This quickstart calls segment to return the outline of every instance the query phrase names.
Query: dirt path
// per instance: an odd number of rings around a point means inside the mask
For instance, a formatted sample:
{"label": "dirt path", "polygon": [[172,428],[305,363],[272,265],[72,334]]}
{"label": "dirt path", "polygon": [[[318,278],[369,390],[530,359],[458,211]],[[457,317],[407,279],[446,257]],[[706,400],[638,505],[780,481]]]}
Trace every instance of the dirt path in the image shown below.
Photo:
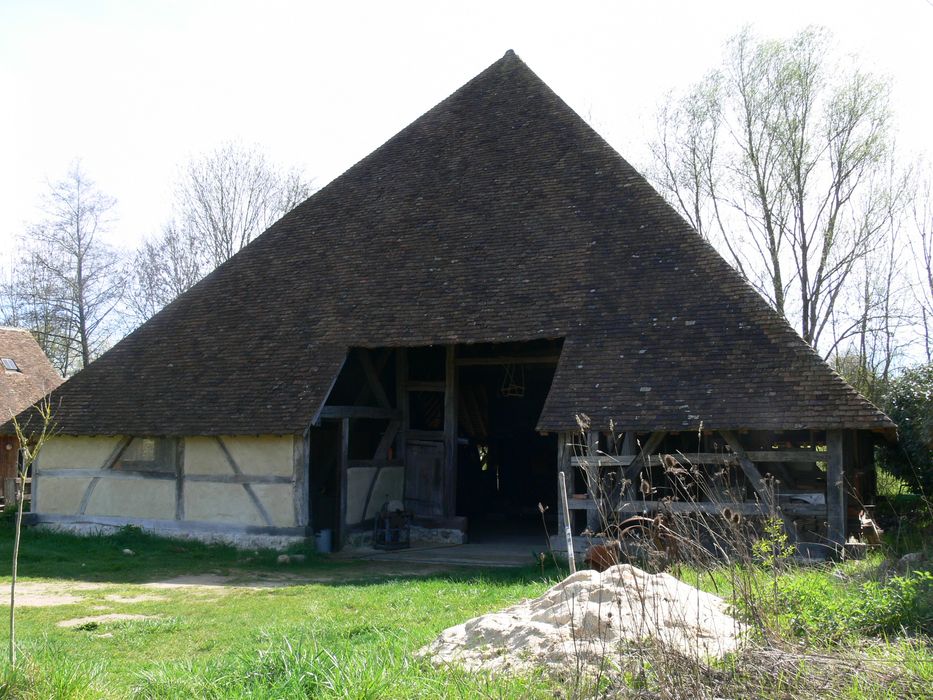
{"label": "dirt path", "polygon": [[[163,600],[157,591],[185,590],[197,595],[221,595],[245,591],[259,591],[311,584],[339,584],[381,577],[428,576],[449,571],[452,567],[420,565],[414,573],[411,566],[403,563],[373,562],[359,562],[348,566],[319,573],[313,572],[265,571],[237,570],[224,573],[207,573],[182,575],[141,583],[105,582],[89,582],[63,579],[38,581],[21,580],[17,583],[16,602],[18,607],[43,607],[81,604],[92,592],[111,591],[103,597],[111,603],[132,604]],[[0,585],[0,606],[9,606],[10,584],[7,582]],[[137,593],[135,589],[145,589]]]}

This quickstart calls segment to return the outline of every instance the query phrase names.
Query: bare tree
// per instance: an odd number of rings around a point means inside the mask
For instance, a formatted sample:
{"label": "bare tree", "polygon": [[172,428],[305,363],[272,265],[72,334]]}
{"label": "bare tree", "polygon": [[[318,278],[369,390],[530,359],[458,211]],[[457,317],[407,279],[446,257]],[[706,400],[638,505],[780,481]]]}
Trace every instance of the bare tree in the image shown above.
{"label": "bare tree", "polygon": [[174,221],[164,226],[162,233],[158,237],[144,241],[133,257],[131,264],[131,284],[127,303],[131,314],[139,322],[145,321],[200,280],[209,268],[205,251],[201,250],[198,240],[189,231],[180,229]]}
{"label": "bare tree", "polygon": [[46,217],[22,236],[20,261],[4,296],[8,319],[32,330],[64,375],[85,366],[104,349],[110,338],[113,313],[122,296],[124,281],[121,254],[101,240],[100,235],[110,223],[109,215],[115,201],[100,192],[75,162],[64,179],[50,185],[43,203]]}
{"label": "bare tree", "polygon": [[211,268],[226,261],[279,218],[309,196],[311,188],[298,171],[282,169],[270,163],[258,148],[227,144],[212,152],[191,161],[185,169],[183,178],[177,189],[178,222],[205,250]]}
{"label": "bare tree", "polygon": [[133,322],[142,323],[241,249],[278,219],[307,198],[311,192],[310,183],[297,170],[283,168],[270,163],[258,148],[227,144],[214,151],[190,161],[185,167],[176,188],[174,216],[158,236],[146,240],[133,257],[130,267],[130,288],[127,305]]}
{"label": "bare tree", "polygon": [[857,69],[844,67],[830,61],[828,34],[812,27],[786,41],[761,41],[746,30],[730,41],[724,64],[679,99],[669,99],[659,112],[653,175],[663,193],[699,231],[721,249],[730,261],[800,332],[803,338],[817,348],[837,314],[837,305],[849,286],[856,263],[873,250],[883,228],[886,200],[872,184],[883,167],[890,148],[888,94],[884,82]]}
{"label": "bare tree", "polygon": [[915,228],[915,236],[911,244],[917,275],[915,294],[919,308],[924,357],[928,364],[933,362],[933,173],[927,165],[918,179],[917,192],[913,202],[913,220]]}

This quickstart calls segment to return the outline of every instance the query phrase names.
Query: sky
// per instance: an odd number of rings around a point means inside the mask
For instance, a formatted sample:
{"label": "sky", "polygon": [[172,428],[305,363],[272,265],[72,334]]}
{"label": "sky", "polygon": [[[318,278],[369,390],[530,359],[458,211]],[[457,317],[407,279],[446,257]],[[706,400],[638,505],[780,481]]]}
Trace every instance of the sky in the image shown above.
{"label": "sky", "polygon": [[130,250],[170,217],[173,186],[185,161],[231,140],[258,146],[281,165],[299,167],[321,187],[511,49],[634,165],[645,164],[657,104],[668,90],[684,88],[719,62],[725,41],[748,23],[763,37],[784,38],[812,23],[831,29],[838,51],[890,80],[900,147],[907,153],[933,153],[931,70],[933,66],[933,0],[852,1],[707,2],[506,2],[354,2],[74,0],[0,0],[0,266],[9,271],[15,238],[40,217],[40,196],[77,158],[100,189],[117,200],[108,240]]}

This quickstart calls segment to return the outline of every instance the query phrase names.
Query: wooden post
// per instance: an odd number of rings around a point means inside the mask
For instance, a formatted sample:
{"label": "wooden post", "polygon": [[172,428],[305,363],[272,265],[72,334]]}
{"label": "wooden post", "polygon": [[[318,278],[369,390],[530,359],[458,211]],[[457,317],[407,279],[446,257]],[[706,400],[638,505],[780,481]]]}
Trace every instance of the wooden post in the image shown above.
{"label": "wooden post", "polygon": [[347,527],[346,519],[347,515],[348,480],[349,422],[350,418],[342,418],[340,422],[339,478],[340,482],[339,513],[338,520],[337,549],[342,549],[345,544]]}
{"label": "wooden post", "polygon": [[567,550],[568,561],[571,573],[576,573],[575,558],[573,540],[569,517],[570,517],[565,474],[562,470],[558,475],[559,481],[559,485],[560,507],[563,514],[564,526],[564,533]]}
{"label": "wooden post", "polygon": [[587,477],[587,487],[589,498],[592,504],[587,510],[587,527],[593,535],[601,531],[600,505],[603,494],[602,493],[601,468],[598,464],[599,450],[599,441],[600,433],[591,429],[587,435],[587,455],[591,461],[585,469]]}
{"label": "wooden post", "polygon": [[836,548],[837,552],[841,552],[846,540],[846,504],[844,454],[844,432],[839,430],[829,430],[826,434],[826,439],[828,452],[826,493],[827,515],[827,540]]}
{"label": "wooden post", "polygon": [[455,345],[447,345],[446,353],[444,408],[444,441],[445,445],[444,482],[444,516],[451,517],[456,515],[457,469],[458,433],[457,402],[457,372],[455,350]]}
{"label": "wooden post", "polygon": [[175,519],[181,521],[185,520],[185,476],[184,472],[185,456],[185,437],[177,437],[175,440],[175,494],[176,498],[175,515]]}
{"label": "wooden post", "polygon": [[295,524],[299,527],[307,527],[311,525],[310,512],[310,426],[303,434],[293,436],[293,494],[295,513]]}
{"label": "wooden post", "polygon": [[401,425],[396,440],[396,456],[404,466],[406,462],[406,452],[407,432],[409,428],[409,405],[407,389],[408,375],[407,348],[396,348],[396,408],[401,414]]}
{"label": "wooden post", "polygon": [[[564,478],[565,482],[570,484],[569,488],[573,489],[573,470],[570,459],[572,455],[572,451],[570,443],[571,437],[571,433],[561,432],[558,435],[558,479]],[[558,529],[556,537],[561,537],[565,528],[568,524],[572,526],[572,521],[565,517],[565,513],[560,495],[560,485],[558,488],[558,495],[556,504]]]}

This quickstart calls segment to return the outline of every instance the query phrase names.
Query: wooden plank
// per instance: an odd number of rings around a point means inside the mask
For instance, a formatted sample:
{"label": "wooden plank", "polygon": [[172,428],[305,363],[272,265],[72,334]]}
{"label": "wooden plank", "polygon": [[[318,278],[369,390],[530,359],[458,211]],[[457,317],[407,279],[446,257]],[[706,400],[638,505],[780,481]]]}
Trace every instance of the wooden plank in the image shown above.
{"label": "wooden plank", "polygon": [[755,451],[749,451],[745,454],[754,462],[811,462],[826,461],[827,457],[826,453],[813,450],[799,449],[781,449],[779,450]]}
{"label": "wooden plank", "polygon": [[347,527],[347,508],[348,488],[347,484],[349,443],[349,418],[343,418],[340,423],[340,434],[339,438],[340,444],[338,462],[340,488],[338,497],[339,509],[336,538],[337,550],[342,549],[346,541]]}
{"label": "wooden plank", "polygon": [[384,408],[390,408],[391,406],[383,386],[379,378],[378,374],[368,350],[360,347],[358,354],[366,380],[378,404]]}
{"label": "wooden plank", "polygon": [[364,406],[325,406],[321,411],[320,416],[324,419],[364,418],[373,419],[398,420],[401,418],[400,412],[391,408]]}
{"label": "wooden plank", "polygon": [[629,466],[635,459],[635,455],[600,455],[592,457],[590,456],[575,456],[570,457],[570,462],[573,466],[612,467],[622,467]]}
{"label": "wooden plank", "polygon": [[546,356],[504,356],[482,357],[463,357],[457,358],[456,363],[459,366],[483,366],[514,365],[529,365],[533,364],[556,365],[559,360],[559,355],[550,355]]}
{"label": "wooden plank", "polygon": [[451,517],[456,515],[458,436],[457,398],[457,383],[456,346],[447,344],[446,349],[445,376],[444,412],[444,431],[445,453],[444,476],[444,516]]}
{"label": "wooden plank", "polygon": [[827,452],[826,496],[827,514],[827,540],[840,550],[844,546],[846,539],[846,502],[844,456],[844,432],[840,430],[830,430],[826,432]]}

